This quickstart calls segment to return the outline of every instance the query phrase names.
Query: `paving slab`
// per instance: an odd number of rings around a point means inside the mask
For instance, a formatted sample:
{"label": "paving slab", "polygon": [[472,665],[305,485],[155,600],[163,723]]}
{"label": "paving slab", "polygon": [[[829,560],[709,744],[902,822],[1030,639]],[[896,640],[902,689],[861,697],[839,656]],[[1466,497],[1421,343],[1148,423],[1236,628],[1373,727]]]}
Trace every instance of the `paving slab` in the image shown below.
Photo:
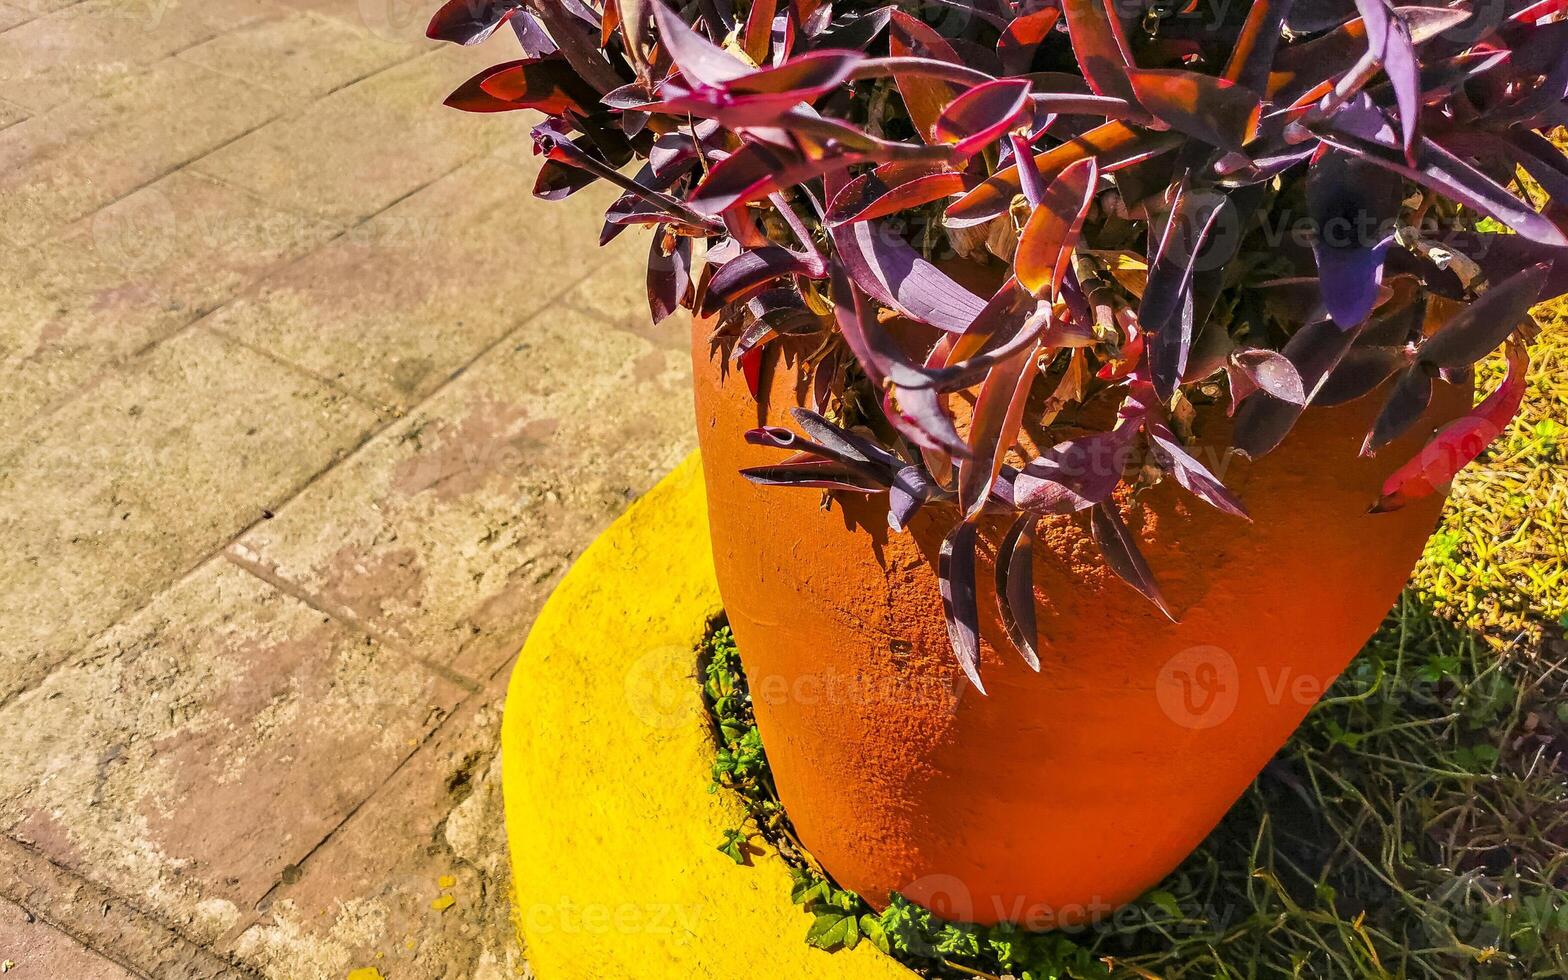
{"label": "paving slab", "polygon": [[0,447],[21,434],[31,416],[79,388],[105,368],[182,328],[228,300],[271,269],[301,255],[339,233],[336,226],[267,205],[248,193],[184,171],[176,172],[104,208],[0,270],[0,349],[9,353],[0,362]]}
{"label": "paving slab", "polygon": [[[616,287],[583,290],[573,294],[569,301],[574,307],[595,318],[644,339],[656,347],[690,356],[689,320],[677,321],[673,318],[659,325],[652,322],[645,286],[648,264],[649,234],[632,228],[614,243],[614,247],[601,250],[599,261],[601,268],[596,274],[599,282]],[[522,149],[515,147],[497,153],[505,158],[514,158]]]}
{"label": "paving slab", "polygon": [[[549,308],[522,325],[458,378],[231,547],[230,554],[262,574],[286,582],[338,614],[477,681],[488,677],[518,648],[533,614],[571,559],[630,502],[678,462],[693,443],[689,389],[689,359],[563,305]],[[629,284],[591,278],[568,295],[573,300]]]}
{"label": "paving slab", "polygon": [[281,16],[265,19],[182,51],[177,57],[213,71],[247,80],[297,103],[313,100],[419,54],[425,45],[390,41],[363,28],[333,18],[289,10]]}
{"label": "paving slab", "polygon": [[[388,977],[510,978],[520,975],[523,962],[510,917],[510,885],[500,792],[499,734],[507,671],[501,671],[482,692],[473,697],[303,865],[298,879],[277,889],[268,908],[224,951],[269,976],[317,977],[340,976],[357,967],[376,966]],[[409,842],[404,847],[387,847],[387,841]]]}
{"label": "paving slab", "polygon": [[586,190],[558,204],[539,200],[530,195],[538,164],[485,157],[466,165],[402,201],[269,280],[210,319],[211,328],[304,367],[393,412],[406,412],[491,344],[587,277],[602,260],[593,235],[601,214],[614,197],[609,188]]}
{"label": "paving slab", "polygon": [[236,924],[409,756],[464,695],[463,690],[216,556],[133,617],[101,636],[84,654],[0,711],[0,721],[17,759],[0,772],[0,804],[8,834],[48,855],[54,862],[133,900],[197,942],[212,942]]}
{"label": "paving slab", "polygon": [[134,975],[110,960],[94,952],[71,937],[43,921],[32,913],[8,901],[0,900],[0,965],[7,965],[5,980],[133,980]]}
{"label": "paving slab", "polygon": [[0,4],[0,31],[8,30],[31,19],[33,15],[21,7],[8,4]]}
{"label": "paving slab", "polygon": [[433,12],[432,5],[424,0],[275,0],[280,4],[294,9],[309,11],[333,18],[388,40],[426,43],[425,30]]}
{"label": "paving slab", "polygon": [[0,833],[0,895],[38,918],[53,924],[99,954],[155,980],[241,980],[259,975],[190,941],[122,897],[59,866],[40,851]]}
{"label": "paving slab", "polygon": [[16,8],[25,14],[24,20],[29,20],[83,2],[83,0],[8,0],[8,5]]}
{"label": "paving slab", "polygon": [[105,94],[40,113],[0,131],[0,244],[19,250],[48,238],[69,224],[175,170],[187,162],[256,128],[282,110],[284,99],[241,79],[226,76],[172,57],[126,77]]}
{"label": "paving slab", "polygon": [[194,330],[167,341],[41,422],[0,464],[0,595],[0,704],[81,649],[96,634],[141,605],[285,500],[362,439],[378,421],[374,412],[358,401],[295,370],[209,333]]}
{"label": "paving slab", "polygon": [[32,19],[0,35],[0,96],[37,113],[103,92],[119,84],[138,69],[223,32],[277,15],[281,9],[263,0],[87,0]]}
{"label": "paving slab", "polygon": [[442,100],[470,74],[494,60],[492,56],[478,57],[474,51],[447,46],[358,81],[267,125],[198,161],[194,169],[252,191],[275,204],[340,223],[352,224],[369,217],[470,160],[484,155],[507,138],[510,128],[490,115],[442,109]]}
{"label": "paving slab", "polygon": [[30,114],[22,107],[0,100],[0,131],[28,118]]}

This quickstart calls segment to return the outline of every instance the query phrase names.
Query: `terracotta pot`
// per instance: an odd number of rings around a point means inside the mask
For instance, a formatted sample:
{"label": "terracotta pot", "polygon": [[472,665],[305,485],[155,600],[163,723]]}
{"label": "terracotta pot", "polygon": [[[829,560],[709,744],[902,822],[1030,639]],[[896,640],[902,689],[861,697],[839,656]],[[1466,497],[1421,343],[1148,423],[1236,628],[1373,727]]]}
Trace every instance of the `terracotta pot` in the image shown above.
{"label": "terracotta pot", "polygon": [[[787,366],[776,367],[761,406],[707,348],[708,322],[694,326],[696,408],[719,585],[753,691],[757,718],[783,802],[802,840],[838,881],[880,907],[896,891],[951,918],[1042,927],[1077,923],[1135,898],[1165,876],[1206,836],[1378,625],[1404,585],[1443,502],[1433,497],[1392,514],[1367,514],[1385,476],[1418,449],[1432,428],[1424,424],[1369,461],[1356,453],[1383,399],[1378,393],[1341,408],[1309,411],[1280,449],[1254,463],[1213,455],[1230,440],[1224,416],[1199,418],[1200,457],[1245,501],[1254,523],[1221,514],[1165,481],[1128,517],[1180,622],[1173,624],[1104,567],[1080,520],[1063,517],[1044,524],[1035,568],[1043,667],[1035,674],[1011,650],[996,616],[987,556],[981,559],[982,675],[990,695],[969,689],[949,652],[936,575],[938,544],[955,517],[951,509],[927,509],[904,535],[887,530],[884,498],[841,499],[828,510],[812,490],[755,487],[736,474],[739,468],[778,460],[778,451],[744,444],[741,432],[762,422],[791,426],[799,379]],[[1453,417],[1468,405],[1468,392],[1443,385],[1431,419]],[[999,528],[990,528],[981,552],[994,551]]]}

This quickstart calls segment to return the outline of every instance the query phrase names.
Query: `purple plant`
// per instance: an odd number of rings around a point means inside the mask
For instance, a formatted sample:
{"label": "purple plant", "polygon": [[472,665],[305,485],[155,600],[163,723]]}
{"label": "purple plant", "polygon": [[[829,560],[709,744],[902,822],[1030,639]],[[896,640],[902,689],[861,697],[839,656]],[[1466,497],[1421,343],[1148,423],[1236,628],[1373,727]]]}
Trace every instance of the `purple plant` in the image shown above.
{"label": "purple plant", "polygon": [[[1168,476],[1208,504],[1245,519],[1243,504],[1183,445],[1184,417],[1228,390],[1238,451],[1255,458],[1278,445],[1307,406],[1342,404],[1392,384],[1363,453],[1372,454],[1418,422],[1437,383],[1468,382],[1475,363],[1506,343],[1511,367],[1503,385],[1391,476],[1373,510],[1390,511],[1443,486],[1508,424],[1522,398],[1531,305],[1568,289],[1568,158],[1538,132],[1568,122],[1568,0],[1396,4],[1385,0],[1265,0],[1203,8],[1156,0],[788,0],[698,0],[683,11],[642,0],[450,0],[431,21],[429,36],[470,45],[510,24],[524,55],[467,81],[447,102],[466,111],[540,110],[538,196],[557,200],[602,178],[624,191],[607,212],[601,242],[636,224],[653,226],[647,289],[655,322],[684,307],[716,318],[715,337],[754,388],[767,351],[791,347],[809,365],[817,411],[796,411],[800,433],[769,426],[746,437],[790,454],[744,474],[757,483],[889,496],[891,526],[900,531],[920,507],[941,501],[955,514],[939,569],[953,649],[977,687],[976,537],[981,515],[1014,515],[995,562],[1001,618],[1021,656],[1037,667],[1030,552],[1040,516],[1084,511],[1109,568],[1170,614],[1112,496],[1119,486]],[[1114,420],[1033,454],[1016,449],[1022,418],[1044,392],[1045,416],[1107,399],[1120,405]],[[964,263],[998,286],[979,295],[948,274]],[[956,422],[948,403],[959,390],[974,395],[968,421]]]}

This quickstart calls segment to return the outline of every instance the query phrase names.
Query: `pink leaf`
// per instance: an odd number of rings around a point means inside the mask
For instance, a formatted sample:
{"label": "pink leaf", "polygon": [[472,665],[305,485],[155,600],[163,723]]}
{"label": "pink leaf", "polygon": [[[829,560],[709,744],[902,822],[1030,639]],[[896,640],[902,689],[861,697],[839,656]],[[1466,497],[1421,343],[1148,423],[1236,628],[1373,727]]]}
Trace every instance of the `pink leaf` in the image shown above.
{"label": "pink leaf", "polygon": [[952,171],[940,170],[913,177],[896,184],[889,184],[882,179],[883,166],[876,171],[863,174],[851,181],[832,203],[827,219],[829,226],[875,219],[961,193],[967,190],[971,184],[964,174]]}
{"label": "pink leaf", "polygon": [[965,517],[973,517],[985,504],[990,488],[998,473],[1005,453],[1017,437],[1030,388],[1036,372],[1037,346],[1025,348],[997,365],[990,371],[980,389],[971,419],[969,435],[970,457],[962,461],[959,473],[958,494]]}
{"label": "pink leaf", "polygon": [[1021,233],[1014,261],[1017,280],[1033,294],[1054,297],[1060,291],[1072,251],[1076,245],[1096,187],[1098,172],[1096,160],[1091,157],[1071,164],[1049,184],[1039,206],[1031,214]]}
{"label": "pink leaf", "polygon": [[1502,384],[1468,414],[1444,427],[1417,455],[1393,473],[1384,484],[1380,498],[1371,509],[1374,513],[1393,511],[1446,488],[1461,469],[1473,461],[1501,434],[1518,412],[1526,390],[1528,355],[1523,345],[1515,342],[1507,348],[1508,372]]}
{"label": "pink leaf", "polygon": [[956,155],[971,156],[997,140],[1010,129],[1020,124],[1031,110],[1029,81],[1022,79],[999,79],[975,87],[956,98],[944,109],[934,124],[932,134],[935,142],[953,144]]}
{"label": "pink leaf", "polygon": [[[964,88],[953,83],[922,75],[900,72],[893,75],[913,124],[922,139],[929,140],[934,126],[942,111]],[[917,57],[958,64],[960,60],[949,43],[924,22],[901,10],[893,10],[889,27],[889,53],[895,57]]]}

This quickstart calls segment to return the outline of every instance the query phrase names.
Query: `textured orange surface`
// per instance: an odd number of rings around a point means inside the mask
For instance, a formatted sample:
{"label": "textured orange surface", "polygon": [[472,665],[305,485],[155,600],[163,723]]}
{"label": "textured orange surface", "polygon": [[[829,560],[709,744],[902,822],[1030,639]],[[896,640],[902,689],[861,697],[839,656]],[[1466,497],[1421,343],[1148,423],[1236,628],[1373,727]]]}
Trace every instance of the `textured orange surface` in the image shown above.
{"label": "textured orange surface", "polygon": [[[983,676],[989,697],[968,688],[949,653],[936,577],[938,545],[954,511],[935,507],[918,516],[909,535],[888,532],[883,499],[841,499],[827,510],[812,490],[754,487],[736,469],[779,459],[778,451],[744,444],[740,433],[761,422],[793,426],[787,409],[799,403],[794,371],[774,369],[763,408],[753,403],[737,373],[721,373],[702,321],[694,327],[696,405],[718,582],[756,700],[757,718],[781,795],[802,840],[840,883],[880,906],[895,890],[953,917],[1042,927],[1079,921],[1133,899],[1164,876],[1207,834],[1376,627],[1401,588],[1439,514],[1440,496],[1392,514],[1366,514],[1386,474],[1417,450],[1432,428],[1424,424],[1370,461],[1355,455],[1382,397],[1309,413],[1280,449],[1254,464],[1210,454],[1230,441],[1224,416],[1200,419],[1198,456],[1241,496],[1256,522],[1222,515],[1165,481],[1128,518],[1180,622],[1174,625],[1106,569],[1078,519],[1061,518],[1044,525],[1035,568],[1043,666],[1036,675],[1010,650],[995,612],[989,560],[1000,529],[986,530],[980,574]],[[1432,417],[1452,417],[1468,403],[1468,392],[1443,386]]]}

